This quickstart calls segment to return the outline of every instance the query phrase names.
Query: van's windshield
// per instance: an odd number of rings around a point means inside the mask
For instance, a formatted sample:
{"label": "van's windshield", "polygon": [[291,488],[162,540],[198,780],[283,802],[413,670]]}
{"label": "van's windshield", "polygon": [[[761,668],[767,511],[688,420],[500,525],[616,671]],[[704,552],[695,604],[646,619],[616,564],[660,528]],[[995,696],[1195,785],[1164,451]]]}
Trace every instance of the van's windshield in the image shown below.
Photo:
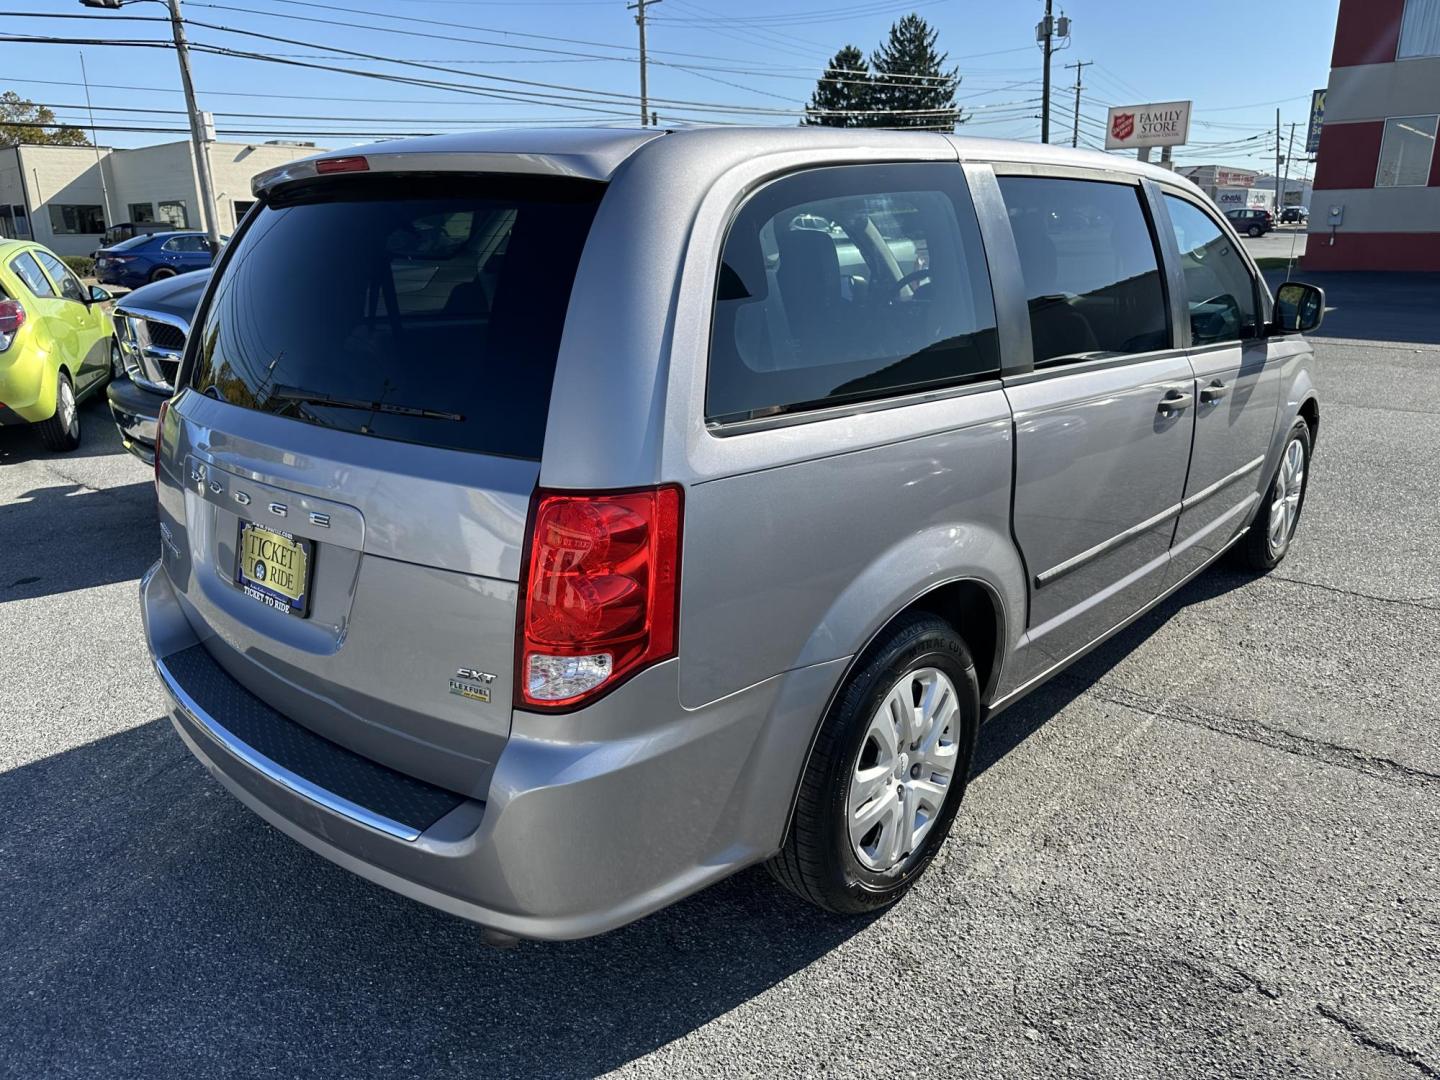
{"label": "van's windshield", "polygon": [[447,178],[373,175],[315,181],[281,192],[260,210],[237,238],[199,329],[199,347],[188,386],[222,401],[326,427],[432,446],[527,458],[540,457],[558,346],[578,261],[604,186],[595,182],[543,177],[461,176]]}

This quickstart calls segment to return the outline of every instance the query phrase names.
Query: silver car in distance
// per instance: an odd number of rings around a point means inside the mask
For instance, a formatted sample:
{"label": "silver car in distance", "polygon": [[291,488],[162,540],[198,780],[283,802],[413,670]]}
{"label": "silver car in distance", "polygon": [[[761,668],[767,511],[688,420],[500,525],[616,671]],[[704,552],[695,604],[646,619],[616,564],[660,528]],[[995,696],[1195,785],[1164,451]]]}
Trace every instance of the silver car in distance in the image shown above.
{"label": "silver car in distance", "polygon": [[751,864],[766,862],[783,885],[830,912],[869,912],[896,901],[933,859],[961,802],[980,725],[1229,552],[1257,572],[1283,560],[1301,514],[1319,417],[1306,332],[1324,311],[1319,289],[1286,283],[1273,298],[1224,217],[1191,183],[1165,170],[1101,154],[930,133],[732,130],[554,131],[445,136],[318,156],[258,176],[255,208],[227,248],[201,301],[156,445],[161,557],[141,584],[146,635],[181,738],[235,797],[301,844],[375,882],[511,937],[576,938],[626,924]]}

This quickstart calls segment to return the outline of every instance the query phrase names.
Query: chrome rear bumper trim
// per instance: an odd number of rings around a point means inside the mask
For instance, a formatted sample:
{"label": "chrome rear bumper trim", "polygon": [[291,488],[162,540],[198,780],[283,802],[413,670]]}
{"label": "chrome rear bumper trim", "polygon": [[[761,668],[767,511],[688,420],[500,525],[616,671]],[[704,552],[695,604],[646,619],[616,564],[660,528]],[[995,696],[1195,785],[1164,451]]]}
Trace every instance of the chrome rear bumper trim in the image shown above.
{"label": "chrome rear bumper trim", "polygon": [[418,830],[385,817],[314,784],[262,754],[235,736],[199,706],[178,682],[160,658],[155,658],[154,663],[158,675],[181,710],[216,742],[245,764],[278,785],[332,812],[391,837],[406,841],[414,841],[421,835]]}

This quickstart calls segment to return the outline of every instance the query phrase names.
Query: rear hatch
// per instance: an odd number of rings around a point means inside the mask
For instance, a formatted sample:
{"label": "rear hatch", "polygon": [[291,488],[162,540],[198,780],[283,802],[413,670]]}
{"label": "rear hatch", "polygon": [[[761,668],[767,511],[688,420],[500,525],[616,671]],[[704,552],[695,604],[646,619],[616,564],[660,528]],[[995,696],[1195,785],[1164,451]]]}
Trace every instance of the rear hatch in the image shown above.
{"label": "rear hatch", "polygon": [[234,240],[198,320],[164,437],[161,496],[165,567],[198,640],[244,689],[316,733],[390,767],[458,792],[481,797],[509,730],[518,583],[528,507],[536,483],[558,347],[575,272],[604,185],[574,178],[453,174],[333,176],[294,182],[271,191]]}

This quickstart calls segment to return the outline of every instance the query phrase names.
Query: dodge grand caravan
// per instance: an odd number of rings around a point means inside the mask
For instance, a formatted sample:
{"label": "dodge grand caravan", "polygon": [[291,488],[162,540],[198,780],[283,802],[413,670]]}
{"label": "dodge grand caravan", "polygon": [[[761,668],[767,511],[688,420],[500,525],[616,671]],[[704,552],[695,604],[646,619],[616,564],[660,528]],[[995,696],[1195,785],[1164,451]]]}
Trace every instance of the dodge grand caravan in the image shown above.
{"label": "dodge grand caravan", "polygon": [[289,164],[255,179],[257,206],[228,247],[200,303],[157,438],[160,558],[141,584],[146,633],[181,738],[241,802],[310,849],[378,883],[512,937],[573,938],[619,926],[758,861],[799,895],[832,912],[865,912],[893,902],[934,858],[963,796],[979,725],[1228,553],[1260,573],[1284,559],[1301,513],[1319,416],[1306,340],[1324,308],[1318,289],[1287,283],[1273,299],[1224,217],[1193,185],[1167,171],[1105,155],[936,134],[778,130],[504,133],[398,142]]}

